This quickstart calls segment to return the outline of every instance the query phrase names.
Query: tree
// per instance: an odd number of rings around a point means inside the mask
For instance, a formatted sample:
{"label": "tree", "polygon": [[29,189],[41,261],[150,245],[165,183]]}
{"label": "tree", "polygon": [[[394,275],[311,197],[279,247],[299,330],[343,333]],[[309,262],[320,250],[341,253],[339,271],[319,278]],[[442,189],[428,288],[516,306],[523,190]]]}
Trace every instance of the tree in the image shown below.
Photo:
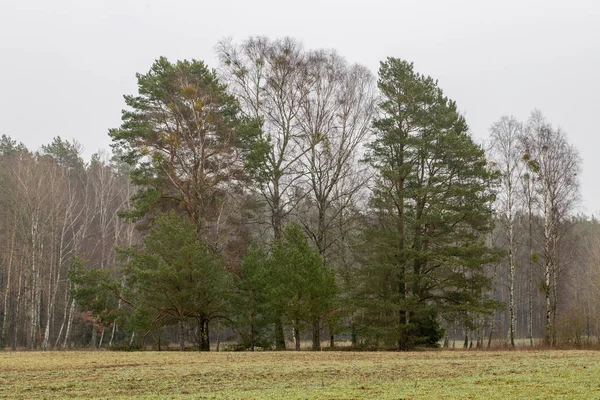
{"label": "tree", "polygon": [[324,316],[331,308],[337,291],[333,272],[323,264],[323,260],[319,252],[311,247],[300,227],[294,224],[290,224],[285,228],[283,236],[274,243],[268,260],[266,296],[269,307],[273,310],[276,315],[283,315],[293,328],[296,350],[300,350],[300,336],[306,325]]}
{"label": "tree", "polygon": [[81,145],[75,141],[70,142],[62,139],[60,136],[56,136],[50,144],[42,146],[43,154],[50,156],[55,160],[57,164],[63,167],[74,175],[83,173],[86,165],[81,157],[83,150]]}
{"label": "tree", "polygon": [[435,344],[441,336],[438,317],[441,312],[488,312],[493,305],[482,299],[481,292],[490,282],[482,273],[483,266],[498,256],[494,251],[485,246],[484,237],[491,230],[493,194],[489,188],[496,175],[489,169],[482,149],[474,143],[468,134],[465,120],[458,112],[455,103],[444,96],[433,79],[414,72],[413,64],[399,59],[389,58],[380,65],[378,84],[382,97],[379,107],[382,116],[374,120],[375,134],[367,159],[378,174],[371,199],[372,227],[367,232],[367,242],[372,250],[364,271],[365,283],[362,289],[363,303],[380,329],[375,335],[381,337],[389,345],[394,342],[398,349],[407,350],[419,344]]}
{"label": "tree", "polygon": [[362,150],[369,133],[375,104],[374,88],[372,75],[364,67],[357,65],[348,66],[335,52],[317,51],[309,53],[307,64],[307,72],[311,83],[302,99],[302,112],[299,121],[302,130],[309,141],[309,149],[302,159],[303,170],[307,171],[306,184],[308,188],[306,202],[308,210],[301,210],[299,220],[324,258],[339,237],[332,235],[332,226],[344,210],[354,204],[357,195],[366,184],[370,176],[364,164],[358,165],[358,153]]}
{"label": "tree", "polygon": [[600,288],[600,222],[594,217],[589,218],[580,215],[571,218],[568,222],[572,227],[566,240],[570,242],[568,246],[561,246],[561,251],[574,249],[575,257],[570,260],[571,266],[562,276],[561,285],[563,291],[560,307],[561,311],[557,323],[557,337],[565,342],[579,346],[592,344],[594,339],[598,341],[600,330],[600,322],[597,317],[600,313],[600,299],[598,295]]}
{"label": "tree", "polygon": [[[534,277],[535,261],[539,256],[534,250],[534,222],[537,199],[536,189],[537,185],[536,174],[531,170],[535,168],[535,162],[531,162],[527,155],[523,153],[520,160],[522,170],[521,181],[520,179],[523,205],[525,209],[527,222],[527,246],[528,250],[527,259],[527,283],[528,281],[527,289],[528,305],[527,322],[528,336],[531,347],[533,345],[533,321],[534,317],[533,312],[534,306],[533,295],[536,288],[534,288]],[[524,153],[525,148],[524,141],[526,136],[521,136],[521,151]]]}
{"label": "tree", "polygon": [[[299,42],[289,38],[272,41],[258,36],[237,45],[222,40],[218,48],[224,78],[229,84],[229,88],[240,99],[245,115],[261,123],[260,134],[252,137],[246,159],[246,166],[267,209],[271,230],[276,241],[281,235],[286,221],[290,216],[300,223],[328,264],[332,266],[330,256],[336,248],[336,243],[349,228],[348,210],[353,206],[357,196],[365,187],[369,177],[365,167],[358,164],[358,158],[370,127],[370,122],[374,108],[374,88],[372,76],[363,66],[349,65],[333,50],[305,51]],[[319,321],[313,321],[314,347],[320,347]],[[284,348],[283,334],[278,334],[278,348]],[[278,322],[277,333],[282,331]]]}
{"label": "tree", "polygon": [[[212,319],[220,316],[225,309],[226,295],[230,287],[229,276],[223,264],[222,259],[198,239],[195,225],[173,213],[156,218],[150,230],[144,239],[142,249],[131,248],[120,250],[127,260],[123,267],[123,272],[127,284],[124,288],[119,280],[112,279],[105,271],[96,269],[78,270],[71,277],[79,286],[74,292],[75,298],[90,312],[101,319],[103,315],[118,315],[117,301],[121,300],[130,306],[133,312],[132,319],[147,329],[173,325],[177,325],[180,350],[185,350],[185,328],[188,321],[192,319],[196,320],[200,329],[200,350],[209,351],[208,330],[208,322]],[[112,300],[107,296],[107,292],[112,293]],[[108,320],[111,324],[116,317]]]}
{"label": "tree", "polygon": [[[221,41],[217,48],[224,79],[228,84],[229,90],[239,99],[244,116],[260,126],[258,134],[248,136],[245,167],[252,178],[253,186],[258,192],[267,210],[268,225],[274,239],[278,240],[282,235],[286,219],[295,209],[301,199],[306,195],[298,183],[305,174],[300,163],[301,158],[310,150],[305,133],[300,128],[299,120],[302,109],[302,100],[308,90],[309,83],[306,71],[306,55],[300,42],[287,38],[272,41],[264,37],[252,37],[238,45],[226,40]],[[275,316],[276,349],[285,349],[285,340],[280,316]],[[258,215],[257,222],[262,222],[263,215]]]}
{"label": "tree", "polygon": [[146,74],[137,74],[139,95],[135,96],[123,96],[129,109],[123,111],[121,127],[109,131],[115,147],[123,160],[130,165],[132,182],[140,188],[133,199],[133,209],[127,214],[134,219],[152,215],[156,212],[173,209],[181,210],[195,226],[199,236],[216,249],[224,249],[227,239],[235,234],[228,222],[240,208],[234,193],[241,190],[244,175],[239,133],[248,131],[239,115],[240,111],[238,103],[234,97],[226,92],[225,87],[202,61],[178,61],[173,64],[161,56]]}
{"label": "tree", "polygon": [[248,250],[237,272],[233,274],[234,284],[234,292],[231,299],[232,305],[231,310],[232,325],[241,338],[240,347],[254,351],[256,347],[267,348],[271,346],[271,336],[268,328],[273,319],[272,311],[267,301],[267,292],[269,288],[267,261],[267,255],[258,247],[252,246]]}
{"label": "tree", "polygon": [[[314,51],[308,53],[306,71],[310,83],[301,99],[301,110],[299,122],[302,131],[308,139],[309,149],[301,159],[303,170],[307,172],[306,178],[302,180],[306,188],[306,196],[297,209],[297,218],[328,265],[333,266],[340,246],[336,246],[337,242],[343,239],[352,225],[351,218],[347,218],[348,211],[352,209],[371,176],[366,165],[359,163],[359,155],[371,130],[370,126],[375,104],[374,89],[374,81],[370,72],[360,65],[349,66],[342,58],[333,51]],[[313,323],[313,349],[320,350],[320,321],[316,319]]]}
{"label": "tree", "polygon": [[509,318],[508,341],[511,346],[515,346],[516,308],[515,303],[515,280],[517,245],[517,240],[515,236],[515,228],[520,184],[523,172],[521,160],[522,154],[520,143],[523,132],[522,124],[517,121],[515,117],[509,117],[505,116],[491,126],[491,148],[490,157],[500,175],[500,183],[497,200],[498,206],[498,217],[507,238],[509,273]]}
{"label": "tree", "polygon": [[231,91],[240,101],[244,115],[250,120],[259,122],[261,128],[258,134],[250,137],[246,166],[267,207],[272,234],[276,240],[281,236],[286,218],[295,208],[303,194],[298,192],[298,181],[305,172],[301,170],[300,159],[310,149],[300,126],[299,119],[303,104],[302,100],[308,90],[309,83],[306,71],[306,55],[300,43],[290,38],[272,41],[264,37],[251,38],[239,45],[235,45],[229,41],[223,41],[218,44],[218,53],[224,77]]}
{"label": "tree", "polygon": [[524,140],[524,158],[531,173],[535,175],[537,184],[535,188],[543,221],[543,262],[544,280],[541,285],[545,300],[545,329],[544,340],[547,345],[552,345],[556,342],[554,321],[556,316],[558,297],[558,279],[561,261],[559,251],[560,244],[565,232],[563,222],[572,210],[579,198],[579,186],[578,175],[580,171],[581,160],[576,149],[568,143],[564,131],[552,127],[545,119],[539,111],[533,111],[527,125]]}

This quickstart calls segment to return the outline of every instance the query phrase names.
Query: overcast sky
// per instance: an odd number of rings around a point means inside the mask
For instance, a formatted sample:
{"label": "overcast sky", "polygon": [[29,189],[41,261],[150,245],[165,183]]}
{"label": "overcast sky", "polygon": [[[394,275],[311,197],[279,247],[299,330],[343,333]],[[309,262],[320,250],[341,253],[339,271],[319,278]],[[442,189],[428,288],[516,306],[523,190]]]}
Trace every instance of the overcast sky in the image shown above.
{"label": "overcast sky", "polygon": [[487,137],[489,126],[501,116],[512,114],[524,121],[533,108],[539,108],[552,123],[563,128],[583,158],[581,212],[594,213],[600,210],[600,142],[598,124],[600,117],[600,0],[501,0],[386,0],[356,1],[308,0],[292,2],[273,0],[208,1],[194,0],[149,1],[133,0],[0,0],[0,134],[7,134],[35,149],[58,135],[66,139],[76,139],[85,147],[85,156],[109,145],[108,128],[119,127],[124,95],[136,92],[135,73],[147,71],[154,60],[163,54],[171,60],[197,58],[217,68],[214,47],[218,40],[228,36],[239,42],[251,35],[290,36],[302,40],[307,48],[334,48],[350,62],[364,64],[376,73],[380,59],[390,56],[414,61],[416,70],[438,79],[441,87],[450,98],[456,100],[478,142]]}

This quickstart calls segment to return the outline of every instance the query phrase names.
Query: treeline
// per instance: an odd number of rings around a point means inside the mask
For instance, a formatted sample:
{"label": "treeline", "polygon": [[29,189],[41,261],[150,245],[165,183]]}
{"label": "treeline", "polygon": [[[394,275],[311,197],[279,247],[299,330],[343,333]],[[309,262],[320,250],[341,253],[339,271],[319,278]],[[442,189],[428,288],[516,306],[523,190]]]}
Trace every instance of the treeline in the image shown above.
{"label": "treeline", "polygon": [[0,347],[25,348],[62,348],[85,344],[81,340],[82,335],[91,336],[84,321],[93,322],[76,303],[71,292],[74,284],[67,278],[77,256],[102,269],[113,270],[117,268],[114,247],[133,245],[136,235],[133,225],[117,217],[118,210],[128,207],[133,190],[127,171],[112,163],[104,153],[95,154],[87,165],[80,156],[81,150],[78,145],[58,138],[38,152],[32,152],[7,136],[2,136],[0,146],[0,292],[2,296],[2,308],[0,312]]}
{"label": "treeline", "polygon": [[598,338],[600,302],[594,295],[600,283],[597,251],[598,221],[573,216],[578,194],[579,157],[561,130],[552,127],[537,110],[525,124],[506,116],[492,126],[488,151],[474,142],[455,102],[446,97],[434,79],[416,72],[412,63],[390,57],[381,63],[377,80],[365,67],[349,64],[333,50],[306,50],[294,39],[251,38],[238,44],[223,40],[217,47],[220,67],[213,71],[202,62],[157,60],[146,74],[138,74],[138,95],[126,95],[121,127],[109,131],[114,154],[97,154],[84,163],[78,145],[58,138],[35,153],[4,135],[0,146],[0,293],[2,297],[0,346],[41,349],[81,346],[126,348],[177,342],[183,351],[188,342],[207,352],[215,341],[237,342],[236,349],[286,348],[291,340],[299,350],[302,339],[311,337],[313,350],[319,350],[325,337],[333,348],[337,338],[348,339],[354,347],[409,350],[419,346],[435,346],[460,337],[466,346],[481,346],[499,338],[514,346],[516,338],[540,339],[550,346],[566,342],[581,344]]}

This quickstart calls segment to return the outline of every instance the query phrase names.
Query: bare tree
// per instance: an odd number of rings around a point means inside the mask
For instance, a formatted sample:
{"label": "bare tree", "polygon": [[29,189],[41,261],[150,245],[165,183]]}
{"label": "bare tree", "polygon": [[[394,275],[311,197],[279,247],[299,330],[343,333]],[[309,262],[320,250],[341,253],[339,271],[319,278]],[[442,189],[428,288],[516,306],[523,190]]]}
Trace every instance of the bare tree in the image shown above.
{"label": "bare tree", "polygon": [[[77,308],[71,297],[71,285],[68,279],[68,273],[75,255],[95,265],[113,268],[115,253],[113,246],[117,244],[117,211],[122,205],[122,187],[130,187],[129,179],[106,167],[102,172],[86,166],[80,156],[81,149],[77,144],[57,138],[41,152],[32,153],[21,147],[8,154],[5,148],[9,147],[4,137],[0,143],[0,223],[2,227],[0,235],[0,289],[2,304],[1,335],[3,344],[10,343],[12,348],[23,347],[48,349],[69,343]],[[133,229],[132,225],[122,225],[118,230]]]}
{"label": "bare tree", "polygon": [[251,167],[258,190],[264,200],[268,210],[271,228],[275,238],[280,238],[286,216],[293,211],[303,194],[298,192],[298,180],[304,175],[299,161],[310,149],[310,144],[301,128],[299,119],[302,111],[304,97],[308,91],[309,79],[306,69],[307,57],[300,43],[290,38],[286,38],[272,41],[264,37],[252,37],[240,44],[235,44],[227,40],[221,41],[217,47],[223,78],[240,101],[245,115],[261,122],[262,126],[261,132],[253,144],[255,153],[250,157],[253,161]]}
{"label": "bare tree", "polygon": [[509,283],[509,302],[508,306],[509,326],[507,338],[510,346],[515,347],[516,306],[515,301],[515,280],[517,245],[515,234],[515,229],[517,210],[518,193],[523,170],[520,160],[521,156],[520,141],[522,134],[522,124],[514,117],[503,116],[498,122],[493,124],[490,130],[492,143],[490,156],[501,176],[500,185],[497,198],[499,219],[503,227],[507,240],[508,246]]}
{"label": "bare tree", "polygon": [[[359,192],[365,188],[369,179],[369,175],[366,165],[358,163],[362,147],[370,131],[371,121],[375,106],[374,79],[367,69],[358,65],[349,66],[344,60],[333,51],[316,51],[309,53],[307,64],[307,73],[309,82],[302,97],[302,107],[299,119],[300,126],[309,142],[308,150],[301,159],[304,170],[308,172],[304,183],[307,188],[307,195],[298,211],[298,219],[328,264],[332,263],[332,251],[339,247],[334,244],[345,236],[343,230],[348,230],[351,225],[347,218],[339,218],[355,204]],[[313,350],[320,350],[320,317],[313,320]]]}
{"label": "bare tree", "polygon": [[[299,116],[302,110],[303,98],[307,91],[308,77],[306,70],[306,55],[300,43],[290,38],[286,38],[272,41],[264,37],[252,37],[240,44],[235,44],[228,40],[221,41],[217,46],[217,52],[220,60],[223,79],[228,83],[228,87],[240,101],[243,112],[247,117],[260,122],[261,128],[259,135],[250,144],[250,153],[247,158],[247,168],[251,173],[257,190],[262,198],[267,209],[270,228],[275,239],[281,238],[286,217],[294,210],[299,202],[305,195],[298,184],[304,173],[301,167],[300,160],[311,148],[299,124]],[[276,317],[276,349],[285,349],[285,341],[281,319]]]}
{"label": "bare tree", "polygon": [[370,129],[375,103],[374,79],[368,70],[358,65],[348,66],[337,54],[320,51],[313,53],[309,59],[309,72],[313,84],[303,98],[302,111],[300,122],[303,131],[310,142],[309,149],[302,159],[303,169],[307,171],[306,184],[308,188],[307,204],[316,210],[316,220],[301,218],[301,222],[321,254],[325,256],[338,237],[329,234],[332,224],[338,219],[338,215],[353,203],[357,194],[366,184],[369,179],[369,174],[365,165],[358,162]]}
{"label": "bare tree", "polygon": [[521,157],[520,161],[523,166],[523,172],[521,178],[521,189],[520,191],[525,214],[527,231],[527,321],[527,336],[530,346],[533,346],[533,324],[534,316],[533,312],[534,308],[533,294],[535,289],[534,284],[534,275],[536,254],[534,251],[534,214],[537,204],[537,195],[535,191],[537,184],[537,175],[531,171],[530,163],[524,147],[526,144],[524,143],[525,137],[521,135]]}
{"label": "bare tree", "polygon": [[529,168],[537,177],[536,193],[539,197],[540,209],[543,220],[543,262],[544,280],[542,284],[545,300],[545,329],[544,340],[547,345],[554,345],[556,340],[554,323],[556,315],[558,296],[557,290],[561,261],[558,250],[564,234],[564,221],[574,209],[579,197],[579,184],[578,175],[580,171],[581,160],[576,149],[568,143],[565,132],[558,128],[554,128],[548,123],[539,111],[534,111],[529,119],[524,140],[525,148],[525,158],[528,162]]}

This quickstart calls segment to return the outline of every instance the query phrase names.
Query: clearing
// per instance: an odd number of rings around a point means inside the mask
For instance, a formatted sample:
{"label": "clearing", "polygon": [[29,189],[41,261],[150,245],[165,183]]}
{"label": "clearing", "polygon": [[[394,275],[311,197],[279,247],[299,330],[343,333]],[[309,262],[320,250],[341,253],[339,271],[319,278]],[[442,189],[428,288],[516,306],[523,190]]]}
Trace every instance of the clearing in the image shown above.
{"label": "clearing", "polygon": [[0,398],[14,399],[57,398],[214,399],[355,399],[374,398],[378,399],[531,398],[564,398],[583,399],[600,398],[600,352],[590,351],[435,351],[406,353],[388,352],[257,352],[253,353],[141,352],[0,352]]}

